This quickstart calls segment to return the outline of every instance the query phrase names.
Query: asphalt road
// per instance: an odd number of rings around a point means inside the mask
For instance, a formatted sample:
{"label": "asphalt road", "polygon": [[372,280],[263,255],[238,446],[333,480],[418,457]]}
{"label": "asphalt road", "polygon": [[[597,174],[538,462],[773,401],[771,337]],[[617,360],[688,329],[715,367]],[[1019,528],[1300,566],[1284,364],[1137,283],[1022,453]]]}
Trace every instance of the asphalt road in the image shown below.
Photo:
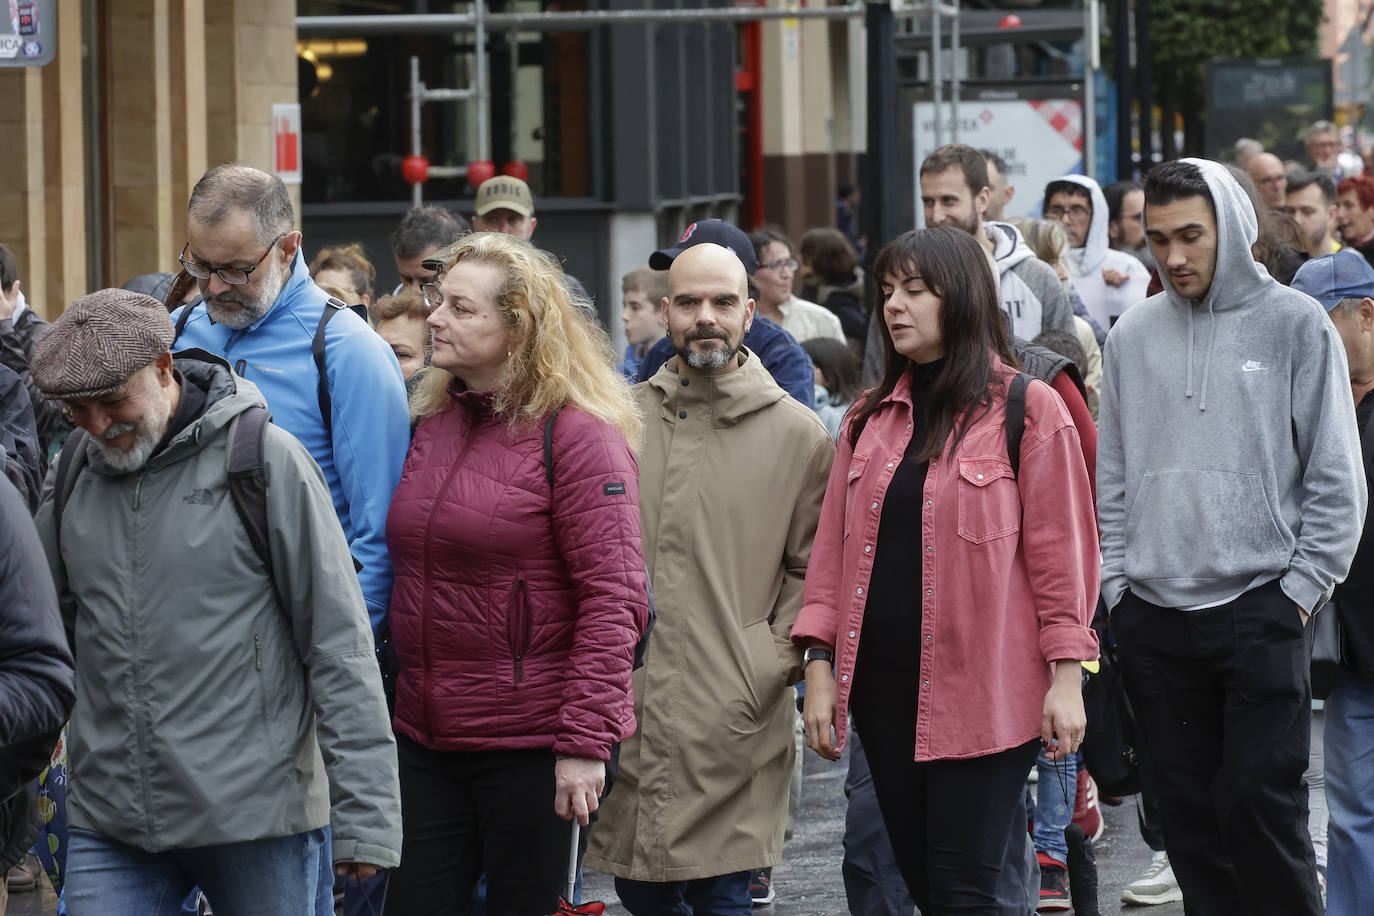
{"label": "asphalt road", "polygon": [[[846,801],[842,791],[848,760],[830,763],[806,751],[802,806],[793,840],[785,849],[784,862],[772,872],[778,900],[770,907],[755,909],[759,916],[837,916],[848,913],[841,873],[842,839]],[[1128,906],[1120,902],[1120,889],[1140,875],[1150,861],[1151,853],[1140,838],[1132,799],[1118,808],[1102,807],[1108,827],[1095,846],[1099,876],[1099,906],[1102,914],[1128,913],[1134,916],[1183,916],[1183,904],[1179,903],[1150,907]],[[608,902],[607,914],[626,916],[626,911],[620,907],[610,877],[588,871],[585,877],[587,889],[585,899],[599,899]]]}

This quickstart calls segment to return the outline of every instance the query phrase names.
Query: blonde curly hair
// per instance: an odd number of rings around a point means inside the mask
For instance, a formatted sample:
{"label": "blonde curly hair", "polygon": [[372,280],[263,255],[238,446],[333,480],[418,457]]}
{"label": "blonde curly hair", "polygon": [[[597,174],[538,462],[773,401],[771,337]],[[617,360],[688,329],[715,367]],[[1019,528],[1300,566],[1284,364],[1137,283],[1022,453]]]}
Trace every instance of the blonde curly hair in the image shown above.
{"label": "blonde curly hair", "polygon": [[[609,340],[571,292],[561,267],[552,257],[522,240],[493,231],[466,235],[453,252],[444,271],[463,261],[493,265],[504,277],[494,296],[494,302],[509,331],[509,353],[492,393],[494,411],[508,417],[513,426],[539,423],[553,411],[571,405],[618,428],[633,449],[639,448],[644,427],[629,387],[616,369],[617,357]],[[453,374],[433,366],[426,368],[412,398],[411,415],[416,419],[442,412],[454,404],[447,392]]]}

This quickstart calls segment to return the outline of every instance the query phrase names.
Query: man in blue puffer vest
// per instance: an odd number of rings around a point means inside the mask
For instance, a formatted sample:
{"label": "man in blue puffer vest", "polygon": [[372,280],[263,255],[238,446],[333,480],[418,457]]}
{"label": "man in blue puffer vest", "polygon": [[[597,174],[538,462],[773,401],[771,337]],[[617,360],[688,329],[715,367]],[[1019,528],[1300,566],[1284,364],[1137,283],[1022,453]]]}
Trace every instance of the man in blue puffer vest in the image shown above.
{"label": "man in blue puffer vest", "polygon": [[409,440],[408,412],[402,375],[392,349],[357,316],[346,308],[333,312],[324,328],[326,387],[322,392],[312,345],[330,298],[310,279],[292,205],[284,184],[275,176],[238,163],[211,168],[193,188],[187,214],[187,242],[180,259],[185,270],[197,278],[203,300],[171,316],[181,332],[175,349],[199,348],[223,357],[238,375],[252,380],[265,396],[276,424],[298,438],[322,468],[354,559],[360,564],[359,579],[375,634],[385,619],[392,587],[392,571],[385,543],[385,526],[391,497],[399,479]]}

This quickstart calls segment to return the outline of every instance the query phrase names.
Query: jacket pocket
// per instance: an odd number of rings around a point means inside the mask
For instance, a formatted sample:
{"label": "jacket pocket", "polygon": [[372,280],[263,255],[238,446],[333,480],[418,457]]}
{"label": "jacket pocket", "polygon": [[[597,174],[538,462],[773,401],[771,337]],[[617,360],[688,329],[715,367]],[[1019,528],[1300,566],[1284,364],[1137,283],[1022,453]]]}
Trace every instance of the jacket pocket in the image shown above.
{"label": "jacket pocket", "polygon": [[1126,530],[1125,573],[1134,581],[1161,579],[1223,579],[1255,576],[1259,572],[1286,568],[1290,557],[1259,473],[1219,469],[1179,468],[1146,473],[1140,482],[1128,514]]}
{"label": "jacket pocket", "polygon": [[973,543],[981,543],[1019,533],[1021,508],[1017,483],[1007,459],[997,457],[958,458],[958,475],[956,483],[958,496],[958,530],[961,537]]}
{"label": "jacket pocket", "polygon": [[514,670],[514,683],[519,684],[523,676],[523,659],[529,647],[531,632],[531,615],[526,580],[517,579],[508,600],[507,613],[507,632],[508,644],[512,655]]}
{"label": "jacket pocket", "polygon": [[861,479],[869,459],[868,455],[855,454],[851,458],[846,478],[844,525],[844,536],[848,537],[855,521],[863,517],[864,506],[856,504],[860,496],[861,486]]}

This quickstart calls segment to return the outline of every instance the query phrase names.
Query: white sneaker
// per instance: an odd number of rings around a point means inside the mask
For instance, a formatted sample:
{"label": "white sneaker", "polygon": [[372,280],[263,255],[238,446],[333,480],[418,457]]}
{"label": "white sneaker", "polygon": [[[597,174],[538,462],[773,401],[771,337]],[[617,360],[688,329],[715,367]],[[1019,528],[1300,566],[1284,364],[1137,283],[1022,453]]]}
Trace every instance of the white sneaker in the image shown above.
{"label": "white sneaker", "polygon": [[1141,905],[1158,905],[1183,900],[1183,895],[1169,861],[1167,852],[1161,851],[1153,854],[1151,863],[1139,878],[1129,884],[1123,889],[1121,900],[1125,903]]}

